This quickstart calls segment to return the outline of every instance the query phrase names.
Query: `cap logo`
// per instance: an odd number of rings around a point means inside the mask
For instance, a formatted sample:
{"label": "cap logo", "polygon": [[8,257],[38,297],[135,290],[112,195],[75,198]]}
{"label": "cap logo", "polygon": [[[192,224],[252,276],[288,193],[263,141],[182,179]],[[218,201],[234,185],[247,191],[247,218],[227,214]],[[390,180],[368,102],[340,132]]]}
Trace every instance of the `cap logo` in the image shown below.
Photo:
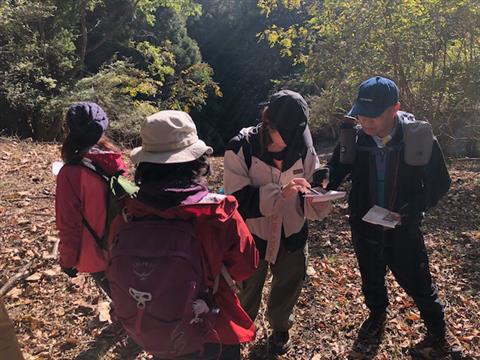
{"label": "cap logo", "polygon": [[360,101],[372,102],[375,100],[368,98],[359,98]]}

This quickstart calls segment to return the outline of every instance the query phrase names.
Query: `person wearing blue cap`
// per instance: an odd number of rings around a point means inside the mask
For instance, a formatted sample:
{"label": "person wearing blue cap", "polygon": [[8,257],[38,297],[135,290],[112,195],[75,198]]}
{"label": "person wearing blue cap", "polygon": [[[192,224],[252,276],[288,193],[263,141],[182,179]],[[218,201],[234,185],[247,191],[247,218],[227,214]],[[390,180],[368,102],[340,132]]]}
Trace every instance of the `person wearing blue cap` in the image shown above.
{"label": "person wearing blue cap", "polygon": [[308,191],[320,166],[313,144],[311,134],[308,127],[309,111],[306,101],[298,92],[283,90],[272,95],[268,104],[262,113],[262,122],[256,126],[242,129],[239,134],[228,143],[224,158],[224,179],[225,193],[234,195],[238,200],[240,212],[252,233],[261,258],[259,267],[253,276],[242,283],[240,287],[240,299],[242,305],[252,319],[256,318],[261,302],[263,289],[269,269],[273,276],[266,313],[270,325],[273,331],[269,339],[270,349],[277,354],[285,354],[290,348],[289,330],[293,324],[293,311],[301,292],[307,269],[307,247],[308,229],[306,220],[320,220],[327,216],[331,209],[329,202],[312,203],[302,195]]}
{"label": "person wearing blue cap", "polygon": [[[336,189],[349,174],[352,184],[349,199],[349,220],[351,227],[352,239],[362,278],[362,289],[370,314],[359,330],[359,340],[381,340],[387,319],[388,296],[384,278],[388,267],[404,290],[414,299],[428,332],[424,340],[411,349],[413,353],[429,358],[448,353],[456,357],[461,353],[461,346],[451,332],[447,329],[444,317],[444,308],[431,277],[428,258],[420,226],[425,211],[436,205],[440,198],[447,193],[451,182],[441,149],[428,123],[415,120],[412,114],[400,111],[399,90],[394,81],[378,75],[365,81],[360,85],[357,98],[347,116],[348,120],[342,125],[340,139],[328,164],[329,182],[327,189]],[[384,211],[388,216],[376,222],[365,216],[372,208]],[[391,221],[391,225],[382,221]]]}

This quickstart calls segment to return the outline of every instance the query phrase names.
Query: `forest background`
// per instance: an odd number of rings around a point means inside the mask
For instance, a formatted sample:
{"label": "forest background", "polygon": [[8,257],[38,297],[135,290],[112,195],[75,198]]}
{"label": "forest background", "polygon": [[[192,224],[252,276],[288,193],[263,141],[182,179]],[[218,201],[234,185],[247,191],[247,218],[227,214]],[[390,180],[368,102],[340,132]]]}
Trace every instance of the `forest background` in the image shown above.
{"label": "forest background", "polygon": [[[92,100],[106,109],[110,119],[109,135],[126,148],[139,144],[139,129],[144,117],[161,109],[180,109],[191,112],[201,135],[221,155],[227,141],[243,127],[256,124],[261,105],[271,93],[286,87],[303,93],[312,109],[310,123],[322,164],[327,160],[329,147],[334,143],[342,116],[349,110],[361,81],[377,74],[392,77],[400,87],[402,108],[415,114],[417,118],[430,121],[446,153],[453,186],[434,211],[429,212],[424,225],[432,272],[446,305],[447,322],[471,358],[480,359],[480,201],[480,2],[476,0],[64,0],[0,0],[0,259],[0,291],[16,330],[26,360],[149,359],[148,355],[117,334],[109,321],[109,303],[87,275],[71,279],[62,273],[57,261],[58,241],[54,212],[55,178],[50,171],[52,163],[59,159],[60,142],[65,135],[63,121],[67,107],[74,101]],[[388,275],[391,304],[385,338],[381,343],[366,347],[356,340],[358,330],[367,313],[361,292],[361,281],[347,223],[348,207],[344,201],[337,201],[329,218],[309,224],[309,273],[296,310],[297,319],[292,331],[292,349],[282,360],[367,359],[407,359],[410,347],[421,340],[426,331],[414,303]],[[254,360],[270,359],[264,297],[257,323],[257,340],[242,349],[243,358]],[[211,158],[214,171],[208,182],[214,192],[223,186],[223,157]]]}
{"label": "forest background", "polygon": [[201,136],[221,154],[226,143],[239,129],[256,123],[262,101],[279,88],[289,88],[305,94],[311,108],[311,128],[319,146],[331,144],[337,136],[339,119],[350,107],[359,83],[368,77],[379,74],[390,77],[400,86],[402,108],[415,114],[417,118],[430,121],[448,153],[477,156],[479,151],[480,123],[480,3],[474,0],[178,0],[6,0],[0,2],[0,134],[40,140],[60,140],[65,135],[62,123],[67,106],[73,101],[88,100],[96,101],[106,109],[111,119],[110,136],[127,147],[137,144],[140,125],[145,116],[162,109],[180,109],[192,113]]}

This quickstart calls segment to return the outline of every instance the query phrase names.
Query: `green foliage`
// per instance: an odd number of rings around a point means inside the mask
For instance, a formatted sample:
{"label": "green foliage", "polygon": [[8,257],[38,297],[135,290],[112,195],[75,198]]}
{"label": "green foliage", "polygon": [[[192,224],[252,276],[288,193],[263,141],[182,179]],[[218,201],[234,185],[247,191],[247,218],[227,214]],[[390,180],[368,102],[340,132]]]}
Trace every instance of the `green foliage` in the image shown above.
{"label": "green foliage", "polygon": [[331,138],[336,137],[338,118],[350,108],[359,83],[370,76],[381,74],[393,78],[401,88],[402,108],[431,123],[444,140],[458,135],[458,128],[465,128],[471,139],[480,138],[479,110],[480,106],[480,2],[472,0],[194,0],[10,0],[0,2],[0,129],[24,136],[51,139],[62,136],[62,121],[66,107],[73,101],[94,100],[105,106],[112,119],[112,134],[119,140],[132,143],[142,118],[153,111],[168,108],[192,111],[201,135],[218,149],[242,127],[254,124],[258,113],[258,103],[265,100],[276,89],[287,87],[305,94],[311,106],[312,131]]}
{"label": "green foliage", "polygon": [[70,87],[65,89],[59,96],[49,102],[41,111],[48,129],[54,124],[56,119],[62,119],[65,111],[71,103],[78,101],[94,101],[101,105],[108,114],[110,121],[109,133],[117,140],[125,144],[135,144],[138,139],[141,121],[147,116],[159,110],[155,102],[134,100],[140,97],[146,98],[155,96],[159,90],[161,84],[151,79],[146,72],[138,69],[128,62],[116,61],[111,64],[105,66],[95,74],[81,79]]}
{"label": "green foliage", "polygon": [[269,16],[271,12],[278,9],[279,5],[289,10],[293,10],[299,8],[302,3],[302,0],[279,0],[281,1],[275,0],[259,0],[258,2],[258,6],[261,10],[263,14]]}
{"label": "green foliage", "polygon": [[[273,26],[265,30],[262,35],[271,45],[280,49],[282,55],[291,57],[294,62],[304,65],[304,70],[297,80],[315,96],[312,100],[314,127],[318,128],[332,123],[334,115],[348,110],[354,98],[358,84],[370,76],[381,74],[393,78],[401,88],[402,109],[414,112],[418,117],[431,121],[437,133],[452,137],[456,128],[476,122],[478,131],[478,106],[480,102],[478,87],[480,79],[480,3],[475,0],[452,1],[448,0],[376,0],[372,1],[352,0],[327,0],[319,1],[307,0],[286,5],[295,13],[301,12],[309,14],[307,21],[287,27]],[[265,14],[270,14],[281,6],[276,0],[263,0],[258,3]]]}
{"label": "green foliage", "polygon": [[26,136],[51,139],[61,135],[63,113],[71,102],[82,100],[96,101],[105,106],[112,120],[112,132],[119,140],[131,142],[143,117],[151,112],[168,107],[188,109],[203,105],[209,92],[220,93],[217,84],[212,80],[213,70],[202,62],[198,46],[188,35],[186,29],[186,17],[201,15],[201,6],[192,0],[25,0],[0,2],[0,83],[0,128]]}
{"label": "green foliage", "polygon": [[169,75],[173,75],[175,72],[174,66],[175,58],[173,54],[166,50],[152,44],[147,41],[143,41],[136,44],[135,48],[138,52],[142,54],[145,60],[148,64],[148,69],[151,74],[155,77],[159,78],[159,81],[163,83],[165,80],[165,76]]}
{"label": "green foliage", "polygon": [[166,99],[167,107],[188,112],[193,108],[199,105],[205,104],[205,99],[210,88],[211,90],[212,88],[216,96],[222,96],[220,89],[211,79],[213,75],[213,70],[207,64],[199,63],[201,64],[196,64],[182,71],[182,76],[178,77],[173,83],[168,98]]}
{"label": "green foliage", "polygon": [[271,18],[266,18],[260,13],[256,0],[200,0],[203,10],[202,16],[198,18],[192,18],[189,22],[189,33],[199,44],[205,61],[211,65],[215,71],[214,77],[221,88],[223,97],[210,96],[207,105],[203,107],[201,113],[194,113],[194,118],[199,119],[198,124],[200,135],[217,150],[221,150],[225,144],[229,140],[243,127],[250,126],[256,124],[259,113],[259,103],[265,101],[277,85],[283,83],[282,79],[290,75],[293,70],[289,60],[279,57],[276,50],[269,47],[267,43],[258,41],[257,34],[274,21],[285,25],[298,20],[286,11],[274,14]]}
{"label": "green foliage", "polygon": [[159,8],[167,8],[172,10],[179,14],[182,14],[187,17],[192,16],[197,16],[201,14],[201,6],[195,3],[190,0],[138,0],[134,2],[137,3],[138,10],[142,12],[146,19],[149,25],[154,26],[156,22],[156,13]]}
{"label": "green foliage", "polygon": [[0,95],[16,117],[20,118],[21,130],[27,130],[28,135],[38,132],[42,127],[39,117],[39,110],[48,103],[49,99],[57,95],[60,87],[67,79],[75,64],[75,35],[67,29],[67,24],[62,22],[54,23],[51,19],[65,15],[50,1],[17,1],[14,6],[9,2],[3,2],[0,6],[1,19],[0,24],[0,67],[2,75],[0,79]]}

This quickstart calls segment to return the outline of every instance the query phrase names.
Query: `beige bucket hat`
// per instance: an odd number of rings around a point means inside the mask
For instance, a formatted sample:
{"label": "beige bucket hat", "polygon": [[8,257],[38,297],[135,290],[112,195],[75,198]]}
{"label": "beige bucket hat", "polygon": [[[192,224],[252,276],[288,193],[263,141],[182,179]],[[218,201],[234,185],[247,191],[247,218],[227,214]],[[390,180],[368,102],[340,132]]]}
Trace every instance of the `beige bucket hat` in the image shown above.
{"label": "beige bucket hat", "polygon": [[141,128],[141,132],[142,146],[135,148],[131,151],[130,157],[134,164],[145,162],[164,164],[171,163],[181,163],[195,160],[205,154],[209,155],[213,153],[213,149],[198,138],[196,127],[190,115],[182,111],[168,110],[159,112],[147,117]]}

